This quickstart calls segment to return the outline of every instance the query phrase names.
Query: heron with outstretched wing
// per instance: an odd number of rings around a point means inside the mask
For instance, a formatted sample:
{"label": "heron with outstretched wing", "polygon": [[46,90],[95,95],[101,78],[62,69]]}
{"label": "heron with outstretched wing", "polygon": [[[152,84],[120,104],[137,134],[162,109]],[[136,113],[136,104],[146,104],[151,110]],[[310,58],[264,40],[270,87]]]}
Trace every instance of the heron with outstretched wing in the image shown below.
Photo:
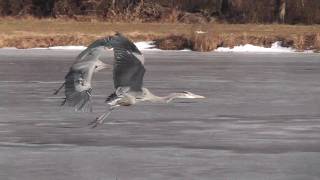
{"label": "heron with outstretched wing", "polygon": [[197,95],[187,91],[176,93],[172,93],[167,96],[162,97],[152,94],[148,89],[143,87],[143,78],[145,73],[144,60],[144,56],[134,44],[129,40],[125,37],[119,33],[118,33],[108,39],[109,43],[108,44],[113,48],[114,54],[113,77],[115,92],[108,97],[106,101],[110,106],[109,110],[98,117],[92,122],[88,125],[94,125],[91,127],[96,127],[97,125],[102,124],[115,108],[121,106],[129,106],[141,101],[160,102],[167,103],[171,101],[176,98],[204,98],[203,96]]}
{"label": "heron with outstretched wing", "polygon": [[92,87],[91,85],[93,73],[106,67],[106,64],[99,60],[99,58],[106,47],[111,49],[112,48],[114,52],[113,75],[114,91],[105,101],[111,106],[107,111],[90,123],[89,123],[93,128],[103,123],[105,119],[109,116],[114,109],[121,106],[130,106],[139,102],[143,101],[167,103],[177,98],[204,98],[203,96],[197,95],[187,91],[172,93],[166,96],[161,97],[153,94],[146,88],[143,87],[143,78],[145,73],[144,60],[144,56],[136,46],[128,39],[118,32],[114,36],[110,36],[106,38],[97,40],[93,43],[85,50],[79,54],[75,62],[71,67],[68,73],[65,77],[65,81],[59,89],[54,93],[57,94],[65,86],[65,99],[63,103],[75,108],[76,111],[92,111],[91,102],[91,95]]}
{"label": "heron with outstretched wing", "polygon": [[69,71],[65,77],[65,82],[56,90],[54,94],[58,94],[61,89],[65,86],[65,98],[61,105],[67,105],[73,107],[77,111],[81,111],[85,112],[92,111],[91,101],[92,81],[93,73],[99,71],[109,66],[98,59],[105,51],[105,49],[108,45],[108,38],[105,38],[97,40],[91,44],[83,51],[77,56],[76,61],[72,65],[69,70]]}

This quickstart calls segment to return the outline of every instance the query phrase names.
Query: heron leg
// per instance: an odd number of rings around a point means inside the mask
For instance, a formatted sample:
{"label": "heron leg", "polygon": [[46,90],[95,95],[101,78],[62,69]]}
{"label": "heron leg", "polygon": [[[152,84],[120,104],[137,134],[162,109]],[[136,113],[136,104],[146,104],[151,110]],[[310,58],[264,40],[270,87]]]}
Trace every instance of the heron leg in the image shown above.
{"label": "heron leg", "polygon": [[63,102],[59,105],[61,106],[64,106],[66,104],[67,98],[64,98]]}
{"label": "heron leg", "polygon": [[114,107],[110,107],[109,111],[108,111],[104,113],[98,117],[93,121],[88,124],[88,125],[92,126],[91,125],[93,126],[90,128],[94,128],[101,124],[103,124],[103,123],[108,117],[117,106],[112,106]]}
{"label": "heron leg", "polygon": [[57,95],[60,91],[65,85],[65,83],[64,83],[52,94]]}

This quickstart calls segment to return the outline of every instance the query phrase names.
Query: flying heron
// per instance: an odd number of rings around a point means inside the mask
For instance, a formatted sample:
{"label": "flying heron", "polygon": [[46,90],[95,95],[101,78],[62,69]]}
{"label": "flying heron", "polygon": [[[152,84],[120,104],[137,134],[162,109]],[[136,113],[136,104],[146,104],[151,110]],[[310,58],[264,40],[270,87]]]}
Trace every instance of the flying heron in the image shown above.
{"label": "flying heron", "polygon": [[65,96],[64,100],[61,105],[67,105],[75,108],[75,111],[81,111],[85,112],[92,111],[91,100],[91,94],[92,88],[91,83],[94,72],[97,72],[109,66],[98,59],[105,51],[105,47],[107,46],[108,40],[105,38],[97,40],[91,44],[83,51],[78,55],[75,61],[70,68],[69,71],[65,77],[65,82],[56,90],[54,94],[58,94],[61,89],[65,86]]}
{"label": "flying heron", "polygon": [[105,101],[111,106],[107,111],[93,121],[88,125],[92,125],[93,128],[100,124],[102,124],[115,108],[122,106],[130,106],[142,101],[168,103],[174,99],[179,98],[204,98],[203,96],[197,95],[187,91],[176,93],[172,93],[166,96],[157,96],[151,93],[147,88],[143,87],[143,78],[145,73],[144,60],[144,56],[134,44],[129,40],[125,37],[119,33],[118,33],[113,36],[109,38],[109,47],[113,48],[115,61],[113,67],[113,76],[114,86],[115,92],[110,95]]}
{"label": "flying heron", "polygon": [[[157,96],[151,93],[147,88],[143,87],[143,78],[145,73],[144,60],[144,56],[136,46],[128,39],[118,32],[113,36],[109,36],[101,41],[100,45],[109,48],[113,48],[114,54],[113,74],[114,92],[105,100],[110,106],[107,111],[88,124],[94,128],[100,124],[102,124],[106,118],[110,115],[113,110],[121,106],[130,106],[142,101],[168,103],[177,98],[206,98],[203,96],[197,95],[187,91],[172,93],[166,96]],[[101,62],[96,59],[101,51],[92,50],[89,46],[86,50],[79,55],[78,58],[85,57],[86,61],[77,61],[71,68],[65,79],[65,92],[66,98],[64,103],[74,107],[77,110],[83,111],[88,109],[90,101],[91,93],[91,83],[92,75],[97,65],[98,61],[101,65]],[[94,51],[97,55],[93,58],[87,57],[86,52]]]}

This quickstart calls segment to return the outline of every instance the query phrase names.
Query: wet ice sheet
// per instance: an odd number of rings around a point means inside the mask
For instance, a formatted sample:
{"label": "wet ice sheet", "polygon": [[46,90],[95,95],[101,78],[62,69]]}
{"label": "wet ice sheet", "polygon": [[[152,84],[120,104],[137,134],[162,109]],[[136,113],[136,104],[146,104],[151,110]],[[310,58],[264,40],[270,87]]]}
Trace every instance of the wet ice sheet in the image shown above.
{"label": "wet ice sheet", "polygon": [[[62,82],[64,76],[79,51],[37,50],[0,50],[0,179],[4,178],[33,180],[42,179],[69,179],[73,180],[98,179],[170,179],[244,179],[319,179],[320,123],[319,105],[320,99],[320,84],[319,80],[320,64],[319,55],[313,54],[305,55],[299,54],[277,55],[237,55],[216,53],[174,52],[145,52],[147,72],[145,76],[145,86],[160,96],[170,92],[185,90],[206,96],[206,100],[200,101],[181,100],[168,105],[143,103],[133,107],[116,110],[105,125],[93,130],[87,127],[87,123],[105,110],[104,98],[112,91],[112,73],[108,70],[95,75],[94,92],[94,113],[77,113],[59,107],[62,95],[54,97],[52,93]],[[112,57],[111,53],[105,57]]]}
{"label": "wet ice sheet", "polygon": [[17,179],[31,179],[35,180],[52,179],[62,180],[63,179],[75,180],[94,179],[128,179],[132,180],[149,179],[159,180],[168,179],[176,180],[185,179],[197,179],[212,180],[212,178],[225,179],[250,180],[263,179],[261,180],[274,179],[280,180],[285,179],[317,179],[320,175],[318,171],[320,154],[318,153],[302,153],[280,154],[275,155],[271,154],[236,154],[226,151],[218,151],[207,149],[185,149],[166,147],[168,148],[135,148],[105,147],[65,147],[61,146],[53,147],[18,147],[15,148],[11,147],[1,147],[0,161],[1,171],[0,178],[5,179],[9,177],[14,177]]}

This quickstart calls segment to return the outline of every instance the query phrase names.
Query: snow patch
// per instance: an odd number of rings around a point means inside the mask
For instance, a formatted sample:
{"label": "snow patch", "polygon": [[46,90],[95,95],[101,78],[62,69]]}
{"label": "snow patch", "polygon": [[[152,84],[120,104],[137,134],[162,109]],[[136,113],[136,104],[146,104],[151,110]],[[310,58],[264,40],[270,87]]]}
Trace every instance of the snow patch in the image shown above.
{"label": "snow patch", "polygon": [[155,48],[155,42],[153,41],[141,41],[143,42],[138,42],[134,43],[137,47],[139,50],[160,50],[160,49]]}
{"label": "snow patch", "polygon": [[236,46],[232,48],[228,48],[220,47],[215,50],[217,52],[240,52],[265,53],[291,53],[296,52],[296,50],[292,48],[288,47],[283,47],[281,46],[281,42],[277,41],[278,42],[273,43],[271,47],[269,48],[262,47],[249,44],[244,45]]}
{"label": "snow patch", "polygon": [[193,50],[190,49],[184,49],[182,50],[179,51],[189,52]]}
{"label": "snow patch", "polygon": [[52,46],[54,47],[42,48],[31,48],[29,49],[44,50],[83,50],[87,48],[88,47],[82,46]]}
{"label": "snow patch", "polygon": [[[30,49],[34,49],[51,50],[84,50],[88,47],[82,46],[52,46],[54,47],[42,48],[32,48]],[[138,42],[134,43],[140,51],[141,50],[161,50],[156,48],[155,49],[155,45],[154,43],[156,42],[152,41],[141,41],[143,42]]]}
{"label": "snow patch", "polygon": [[194,32],[198,34],[203,34],[208,33],[200,30],[197,31]]}
{"label": "snow patch", "polygon": [[47,49],[58,50],[83,50],[87,48],[88,47],[82,46],[53,46],[55,47],[50,47]]}

